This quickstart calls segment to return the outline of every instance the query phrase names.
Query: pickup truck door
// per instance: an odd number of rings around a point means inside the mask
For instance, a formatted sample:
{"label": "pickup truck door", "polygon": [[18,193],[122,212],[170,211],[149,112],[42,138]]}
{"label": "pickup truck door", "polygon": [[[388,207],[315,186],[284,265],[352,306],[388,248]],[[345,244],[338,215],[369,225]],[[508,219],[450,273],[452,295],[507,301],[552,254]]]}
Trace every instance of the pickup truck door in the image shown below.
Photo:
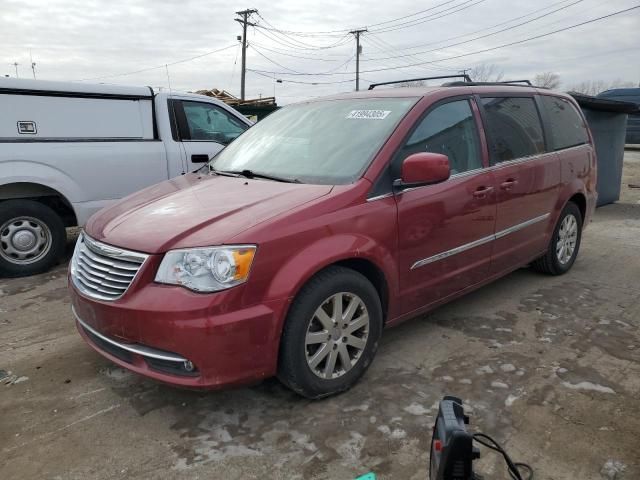
{"label": "pickup truck door", "polygon": [[178,135],[184,150],[187,172],[195,170],[200,167],[248,128],[248,124],[244,122],[231,112],[215,104],[196,100],[172,100]]}

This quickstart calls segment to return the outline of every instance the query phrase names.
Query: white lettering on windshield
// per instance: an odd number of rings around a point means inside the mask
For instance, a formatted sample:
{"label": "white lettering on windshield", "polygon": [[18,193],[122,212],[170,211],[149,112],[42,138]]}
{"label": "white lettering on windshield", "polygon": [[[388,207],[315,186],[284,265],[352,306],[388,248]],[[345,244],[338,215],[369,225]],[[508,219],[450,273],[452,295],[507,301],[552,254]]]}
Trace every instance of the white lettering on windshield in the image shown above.
{"label": "white lettering on windshield", "polygon": [[353,110],[345,117],[348,119],[361,119],[382,120],[386,118],[391,112],[386,110]]}

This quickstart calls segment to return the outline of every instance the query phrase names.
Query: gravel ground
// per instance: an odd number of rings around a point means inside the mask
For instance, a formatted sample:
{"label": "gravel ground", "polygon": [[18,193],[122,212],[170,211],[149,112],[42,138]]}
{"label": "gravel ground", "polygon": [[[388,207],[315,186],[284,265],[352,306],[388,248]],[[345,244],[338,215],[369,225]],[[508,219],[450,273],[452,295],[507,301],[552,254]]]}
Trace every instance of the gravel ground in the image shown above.
{"label": "gravel ground", "polygon": [[[600,208],[584,236],[581,254],[569,275],[551,278],[523,269],[446,306],[385,332],[379,354],[366,376],[354,389],[337,397],[311,403],[298,397],[271,380],[253,387],[213,393],[182,391],[154,383],[112,365],[84,345],[74,328],[66,287],[66,265],[38,277],[0,281],[0,367],[7,375],[0,383],[0,479],[114,479],[121,478],[174,479],[220,478],[226,480],[316,478],[349,479],[372,470],[382,479],[426,479],[430,430],[439,399],[446,393],[463,397],[472,416],[472,426],[501,440],[516,460],[531,463],[538,479],[640,479],[640,295],[640,190],[627,186],[640,183],[640,152],[627,152],[626,158],[621,203]],[[499,459],[485,451],[476,468],[488,479],[508,478]]]}

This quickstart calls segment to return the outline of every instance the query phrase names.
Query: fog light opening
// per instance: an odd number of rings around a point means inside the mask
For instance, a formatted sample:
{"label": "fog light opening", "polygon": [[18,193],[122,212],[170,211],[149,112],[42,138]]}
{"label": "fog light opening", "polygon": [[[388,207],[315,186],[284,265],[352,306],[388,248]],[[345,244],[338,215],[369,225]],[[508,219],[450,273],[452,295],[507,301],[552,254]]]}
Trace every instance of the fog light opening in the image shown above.
{"label": "fog light opening", "polygon": [[195,367],[193,363],[192,362],[187,360],[183,364],[184,369],[188,372],[190,372],[194,371]]}

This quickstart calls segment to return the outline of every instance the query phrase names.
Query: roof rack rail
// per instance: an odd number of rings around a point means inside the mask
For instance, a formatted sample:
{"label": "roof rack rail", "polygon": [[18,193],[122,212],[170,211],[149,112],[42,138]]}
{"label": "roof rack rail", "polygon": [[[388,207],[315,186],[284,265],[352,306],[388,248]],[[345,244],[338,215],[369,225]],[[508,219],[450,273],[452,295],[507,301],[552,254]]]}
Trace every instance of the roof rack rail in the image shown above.
{"label": "roof rack rail", "polygon": [[390,85],[418,81],[433,80],[455,78],[463,78],[465,82],[455,82],[458,83],[472,83],[471,78],[466,74],[459,74],[457,75],[452,75],[438,76],[419,78],[415,78],[402,80],[374,83],[369,85],[368,90],[372,90],[376,87],[386,85]]}
{"label": "roof rack rail", "polygon": [[[483,82],[461,82],[463,81],[449,82],[442,85],[443,86],[489,86],[493,85],[514,86],[522,86],[520,84],[524,84],[527,86],[535,87],[530,81],[528,80],[513,80],[511,81]],[[544,88],[542,87],[536,87],[537,88]]]}
{"label": "roof rack rail", "polygon": [[512,84],[523,83],[530,86],[534,86],[533,85],[530,80],[525,79],[521,80],[517,80],[503,81],[499,81],[495,83],[504,84]]}

